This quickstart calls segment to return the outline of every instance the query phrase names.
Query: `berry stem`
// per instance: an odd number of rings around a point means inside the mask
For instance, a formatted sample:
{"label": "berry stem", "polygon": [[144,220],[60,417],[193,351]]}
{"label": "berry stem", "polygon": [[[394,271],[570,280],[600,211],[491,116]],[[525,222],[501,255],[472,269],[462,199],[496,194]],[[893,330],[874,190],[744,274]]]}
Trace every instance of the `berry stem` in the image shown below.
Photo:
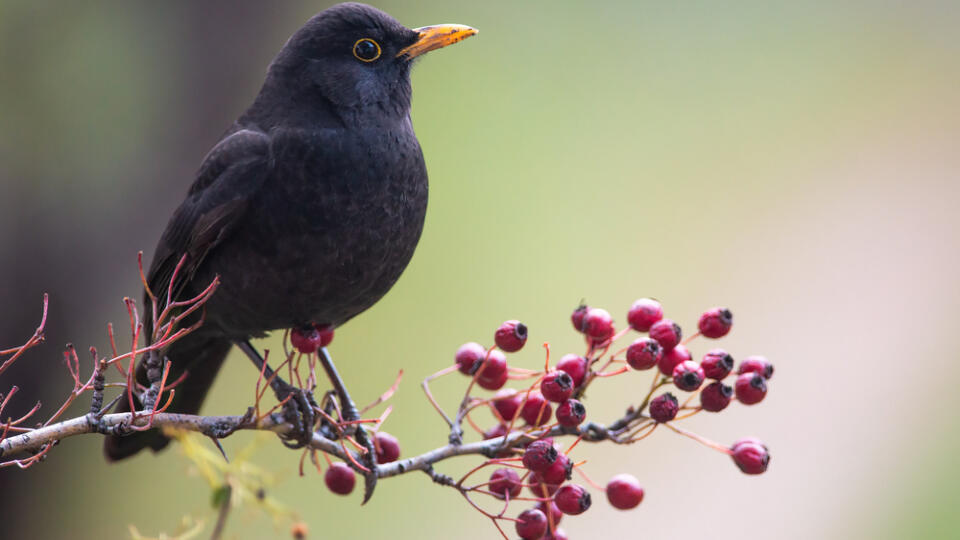
{"label": "berry stem", "polygon": [[666,423],[665,426],[680,434],[688,437],[706,446],[728,455],[732,453],[730,449],[725,446],[694,433],[672,425],[671,423]]}

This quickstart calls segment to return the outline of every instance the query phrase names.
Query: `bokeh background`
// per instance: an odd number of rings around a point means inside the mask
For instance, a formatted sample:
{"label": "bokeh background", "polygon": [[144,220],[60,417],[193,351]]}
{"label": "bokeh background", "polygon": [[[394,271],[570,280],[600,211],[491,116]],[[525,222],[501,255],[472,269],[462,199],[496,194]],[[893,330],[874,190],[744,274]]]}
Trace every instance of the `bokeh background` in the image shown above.
{"label": "bokeh background", "polygon": [[[752,434],[767,440],[774,458],[764,477],[744,477],[725,457],[665,430],[635,447],[580,447],[590,475],[602,482],[617,472],[633,472],[648,491],[636,512],[614,512],[600,496],[590,513],[562,524],[572,538],[956,538],[960,530],[955,504],[960,494],[956,329],[960,320],[960,92],[960,4],[949,1],[885,2],[717,2],[384,1],[377,4],[410,26],[453,21],[478,27],[479,37],[427,56],[414,71],[413,118],[431,174],[431,198],[425,233],[410,267],[386,299],[339,331],[331,352],[360,402],[380,394],[401,367],[407,372],[386,429],[399,437],[408,456],[444,443],[445,430],[418,390],[418,379],[448,364],[460,342],[488,341],[500,320],[519,317],[531,327],[532,344],[549,340],[558,354],[582,349],[566,317],[581,298],[612,311],[621,323],[632,300],[653,295],[689,330],[704,307],[727,304],[736,314],[735,329],[722,344],[737,357],[763,352],[778,368],[764,403],[691,419],[688,427],[724,443]],[[71,387],[59,355],[64,342],[106,347],[104,324],[125,321],[122,296],[140,297],[134,254],[150,251],[206,151],[254,97],[271,58],[294,30],[328,3],[320,1],[37,2],[1,0],[0,25],[0,345],[20,344],[36,326],[42,292],[52,294],[48,342],[1,378],[0,389],[19,384],[21,408],[43,398],[49,412]],[[210,488],[176,449],[110,466],[101,459],[99,437],[63,441],[44,464],[28,471],[1,470],[0,535],[10,538],[126,538],[131,524],[146,535],[174,532],[184,515],[211,519]],[[452,492],[417,474],[382,482],[372,503],[330,495],[318,475],[295,476],[297,455],[268,440],[252,460],[277,475],[268,493],[302,515],[316,538],[496,538],[494,528]],[[237,414],[249,404],[256,375],[244,357],[233,355],[204,409],[210,413]],[[592,419],[610,419],[647,386],[648,375],[612,379],[586,402]],[[232,516],[227,538],[287,537],[288,526],[248,507]],[[438,382],[437,397],[454,407],[464,380]],[[543,360],[532,345],[513,361],[530,368]],[[246,432],[225,441],[233,453],[255,438]],[[441,466],[447,473],[462,470],[465,462]],[[692,349],[700,355],[712,344],[700,341]]]}

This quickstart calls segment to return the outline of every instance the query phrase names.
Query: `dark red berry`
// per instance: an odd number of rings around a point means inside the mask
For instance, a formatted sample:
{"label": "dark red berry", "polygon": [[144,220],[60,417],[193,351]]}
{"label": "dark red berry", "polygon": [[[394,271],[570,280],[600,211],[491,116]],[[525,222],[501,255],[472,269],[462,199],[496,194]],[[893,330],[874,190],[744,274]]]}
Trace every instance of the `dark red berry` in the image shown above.
{"label": "dark red berry", "polygon": [[522,460],[524,466],[528,469],[534,472],[542,472],[555,463],[559,454],[551,441],[542,440],[538,440],[531,443],[525,450]]}
{"label": "dark red berry", "polygon": [[753,372],[749,372],[738,376],[734,387],[737,400],[744,404],[749,405],[756,404],[763,400],[767,392],[767,388],[765,380],[759,373]]}
{"label": "dark red berry", "polygon": [[626,358],[627,362],[633,369],[640,370],[647,370],[657,365],[663,357],[663,349],[657,341],[648,337],[636,339],[629,347],[626,352]]}
{"label": "dark red berry", "polygon": [[556,527],[562,519],[563,514],[552,499],[545,501],[539,501],[534,507],[545,514],[550,522]]}
{"label": "dark red berry", "polygon": [[333,492],[340,495],[347,495],[351,493],[354,488],[356,479],[354,471],[344,463],[336,462],[329,466],[325,474],[324,478],[326,486]]}
{"label": "dark red berry", "polygon": [[563,483],[571,478],[573,463],[566,455],[558,453],[557,457],[553,464],[548,467],[543,471],[535,473],[537,480],[549,486],[559,487]]}
{"label": "dark red berry", "polygon": [[588,365],[586,358],[575,354],[569,354],[562,357],[556,366],[557,370],[567,372],[571,377],[575,388],[579,387],[582,383],[587,373]]}
{"label": "dark red berry", "polygon": [[537,540],[542,538],[548,529],[548,523],[547,518],[543,512],[534,508],[523,511],[518,517],[516,523],[516,532],[523,540]]}
{"label": "dark red berry", "polygon": [[738,374],[742,374],[752,372],[758,373],[766,379],[770,379],[774,372],[774,367],[764,356],[750,356],[742,361],[738,369]]}
{"label": "dark red berry", "polygon": [[319,348],[325,347],[332,343],[334,336],[334,329],[332,325],[317,326],[317,331],[319,332],[320,340]]}
{"label": "dark red berry", "polygon": [[519,475],[513,469],[505,468],[501,468],[494,471],[490,477],[489,490],[503,499],[509,494],[509,499],[514,499],[521,493],[522,487]]}
{"label": "dark red berry", "polygon": [[483,436],[485,440],[491,439],[499,437],[503,437],[507,432],[507,425],[503,424],[497,424],[492,427],[486,430]]}
{"label": "dark red berry", "polygon": [[746,474],[754,475],[761,474],[766,471],[770,460],[770,456],[766,446],[758,442],[754,439],[740,440],[731,447],[731,457],[740,470]]}
{"label": "dark red berry", "polygon": [[531,391],[521,410],[521,417],[529,424],[533,426],[539,426],[548,422],[553,414],[552,406],[545,400],[543,395],[537,391]]}
{"label": "dark red berry", "polygon": [[599,308],[590,308],[585,315],[583,319],[583,330],[585,334],[595,342],[600,343],[609,339],[614,335],[615,331],[611,315],[606,310]]}
{"label": "dark red berry", "polygon": [[455,355],[455,362],[460,372],[469,375],[473,375],[478,369],[486,355],[486,350],[480,344],[473,342],[469,342],[462,345],[457,351]]}
{"label": "dark red berry", "polygon": [[652,325],[661,320],[663,316],[663,312],[661,304],[655,300],[647,298],[643,298],[634,302],[628,313],[628,322],[633,329],[640,332],[645,332],[649,331]]}
{"label": "dark red berry", "polygon": [[680,343],[682,338],[682,331],[679,325],[669,319],[662,319],[652,325],[649,331],[649,336],[659,342],[665,352],[670,351]]}
{"label": "dark red berry", "polygon": [[722,380],[732,371],[734,364],[734,358],[723,349],[713,349],[706,354],[702,360],[701,365],[707,378],[718,380]]}
{"label": "dark red berry", "polygon": [[692,355],[688,349],[682,345],[677,345],[677,346],[663,354],[659,361],[659,368],[662,373],[667,376],[672,376],[673,372],[676,366],[684,362],[692,360]]}
{"label": "dark red berry", "polygon": [[552,534],[548,531],[544,537],[542,537],[542,540],[567,540],[569,538],[563,529],[556,528]]}
{"label": "dark red berry", "polygon": [[541,382],[540,389],[543,396],[550,401],[557,403],[561,403],[570,398],[574,390],[574,386],[572,378],[564,371],[555,371],[547,374]]}
{"label": "dark red berry", "polygon": [[293,328],[290,335],[291,344],[299,352],[305,354],[310,354],[315,352],[318,348],[322,346],[323,337],[319,329],[314,325],[310,325],[303,327]]}
{"label": "dark red berry", "polygon": [[754,437],[743,437],[731,445],[731,450],[735,450],[739,446],[743,444],[753,444],[758,445],[766,449],[765,443],[758,438]]}
{"label": "dark red berry", "polygon": [[490,390],[497,390],[503,387],[508,378],[507,364],[505,355],[501,352],[497,350],[492,350],[487,353],[486,360],[483,361],[482,366],[477,377],[477,384],[483,388]]}
{"label": "dark red berry", "polygon": [[544,481],[540,473],[533,473],[530,478],[529,488],[531,493],[536,497],[540,498],[553,496],[559,488],[561,484],[549,484]]}
{"label": "dark red berry", "polygon": [[583,487],[575,484],[565,484],[558,490],[554,496],[554,500],[560,510],[564,513],[570,515],[577,515],[582,513],[589,509],[591,505],[591,496]]}
{"label": "dark red berry", "polygon": [[374,445],[375,445],[377,462],[381,464],[389,463],[397,460],[400,455],[400,447],[398,439],[388,433],[382,431],[378,431],[375,436]]}
{"label": "dark red berry", "polygon": [[585,304],[581,304],[571,313],[571,321],[574,327],[577,331],[582,333],[584,329],[584,318],[587,312],[590,308]]}
{"label": "dark red berry", "polygon": [[674,368],[672,375],[674,385],[681,390],[691,392],[699,388],[703,382],[705,377],[704,372],[700,365],[692,361],[683,361]]}
{"label": "dark red berry", "polygon": [[572,399],[568,399],[557,408],[556,415],[556,419],[561,426],[568,427],[577,427],[584,421],[586,414],[586,410],[584,406],[580,401]]}
{"label": "dark red berry", "polygon": [[679,410],[679,404],[677,399],[671,393],[667,392],[651,400],[649,407],[650,416],[655,422],[664,423],[674,419]]}
{"label": "dark red berry", "polygon": [[501,420],[509,422],[515,417],[521,402],[521,396],[515,389],[502,389],[493,397],[492,404],[499,415]]}
{"label": "dark red berry", "polygon": [[733,321],[733,316],[729,309],[719,307],[715,307],[708,310],[701,315],[698,324],[698,328],[701,334],[708,338],[719,338],[724,336],[730,331]]}
{"label": "dark red berry", "polygon": [[613,507],[623,510],[627,510],[637,507],[642,501],[644,496],[644,492],[638,480],[633,476],[629,474],[620,474],[613,477],[608,483],[606,487],[606,495],[608,500]]}
{"label": "dark red berry", "polygon": [[701,407],[708,412],[719,412],[726,408],[729,404],[733,395],[733,389],[719,381],[716,381],[706,386],[701,392],[700,397]]}
{"label": "dark red berry", "polygon": [[494,338],[496,345],[502,350],[506,352],[514,352],[520,350],[524,345],[528,336],[526,325],[516,320],[509,320],[501,324],[502,325],[496,330]]}

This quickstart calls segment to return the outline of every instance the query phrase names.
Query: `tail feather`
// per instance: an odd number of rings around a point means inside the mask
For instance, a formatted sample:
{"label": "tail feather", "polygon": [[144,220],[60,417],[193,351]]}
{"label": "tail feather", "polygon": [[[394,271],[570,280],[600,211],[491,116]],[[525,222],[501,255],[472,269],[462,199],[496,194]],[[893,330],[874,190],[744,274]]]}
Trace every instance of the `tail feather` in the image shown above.
{"label": "tail feather", "polygon": [[[171,363],[167,381],[175,381],[186,371],[187,375],[181,383],[176,386],[173,401],[167,411],[186,414],[197,414],[231,346],[231,342],[225,338],[196,333],[187,335],[170,346],[164,353]],[[158,428],[122,436],[108,435],[103,449],[108,460],[115,461],[127,458],[148,447],[156,452],[166,447],[170,440],[161,433]],[[129,412],[129,400],[121,399],[115,412]],[[138,368],[138,378],[141,383],[146,383],[144,371],[141,364]]]}

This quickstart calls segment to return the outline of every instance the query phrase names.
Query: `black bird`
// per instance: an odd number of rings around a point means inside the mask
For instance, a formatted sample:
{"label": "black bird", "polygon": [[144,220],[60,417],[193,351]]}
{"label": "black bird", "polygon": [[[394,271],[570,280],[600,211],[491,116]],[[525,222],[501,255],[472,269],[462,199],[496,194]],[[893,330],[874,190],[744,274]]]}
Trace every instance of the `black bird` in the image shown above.
{"label": "black bird", "polygon": [[[427,171],[410,119],[411,84],[409,74],[414,57],[472,36],[477,30],[457,24],[408,29],[384,12],[360,3],[338,4],[314,16],[289,39],[269,67],[266,79],[254,102],[206,156],[183,204],[175,211],[156,248],[146,281],[158,298],[166,299],[168,284],[181,257],[186,256],[172,289],[174,299],[192,298],[219,276],[221,284],[208,302],[203,326],[162,353],[171,360],[170,381],[187,371],[168,412],[197,413],[231,346],[272,330],[312,324],[339,326],[373,305],[392,287],[408,264],[421,234],[427,203]],[[147,447],[160,450],[170,441],[154,430],[106,437],[105,452],[110,460],[120,460]],[[137,376],[140,383],[148,384],[147,370],[141,361]],[[130,408],[123,398],[118,411]]]}

